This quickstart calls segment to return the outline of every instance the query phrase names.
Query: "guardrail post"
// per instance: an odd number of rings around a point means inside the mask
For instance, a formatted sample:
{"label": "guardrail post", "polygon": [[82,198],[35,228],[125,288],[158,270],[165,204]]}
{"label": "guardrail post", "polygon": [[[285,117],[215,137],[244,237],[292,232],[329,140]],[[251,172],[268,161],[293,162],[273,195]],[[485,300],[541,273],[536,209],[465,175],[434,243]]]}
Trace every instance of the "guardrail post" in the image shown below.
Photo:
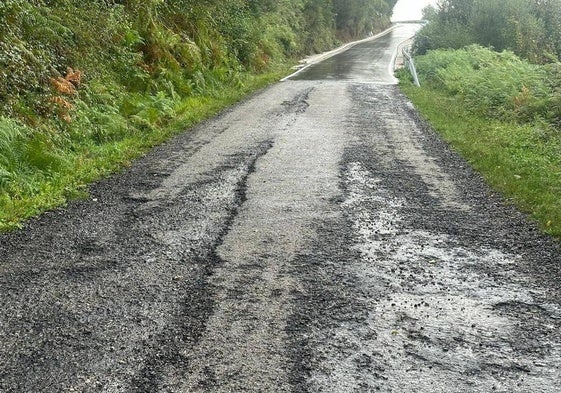
{"label": "guardrail post", "polygon": [[411,74],[412,74],[415,86],[420,87],[420,83],[419,82],[417,73],[412,56],[408,52],[407,48],[403,48],[402,51],[405,61]]}

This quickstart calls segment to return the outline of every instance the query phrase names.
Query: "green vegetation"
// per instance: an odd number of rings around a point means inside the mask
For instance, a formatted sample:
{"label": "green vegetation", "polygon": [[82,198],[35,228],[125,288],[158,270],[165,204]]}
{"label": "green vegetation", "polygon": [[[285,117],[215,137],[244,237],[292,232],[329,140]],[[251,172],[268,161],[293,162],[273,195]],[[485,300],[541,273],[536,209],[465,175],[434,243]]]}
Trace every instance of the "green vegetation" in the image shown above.
{"label": "green vegetation", "polygon": [[430,21],[420,32],[414,44],[418,69],[422,87],[414,90],[402,73],[403,88],[421,112],[449,142],[471,162],[490,184],[532,215],[548,233],[561,238],[561,62],[561,0],[442,0],[437,8],[425,8],[425,18]]}
{"label": "green vegetation", "polygon": [[535,65],[509,51],[497,52],[475,45],[456,50],[448,49],[432,50],[425,55],[415,58],[422,88],[414,88],[404,71],[401,75],[402,87],[420,111],[455,149],[459,151],[486,179],[490,184],[534,217],[546,232],[561,238],[561,64],[557,62],[541,65]]}
{"label": "green vegetation", "polygon": [[387,27],[395,0],[91,0],[3,0],[0,4],[0,230],[15,227],[25,218],[64,203],[67,199],[84,195],[86,183],[118,170],[147,149],[241,98],[245,94],[280,77],[296,59],[306,54],[326,50],[342,41]]}
{"label": "green vegetation", "polygon": [[421,30],[415,44],[415,51],[419,54],[424,54],[429,50],[443,48],[458,49],[470,44],[476,43],[500,51],[507,49],[522,57],[527,59],[534,63],[546,63],[561,57],[561,0],[441,0],[437,9],[431,7],[425,10],[425,18],[431,22]]}

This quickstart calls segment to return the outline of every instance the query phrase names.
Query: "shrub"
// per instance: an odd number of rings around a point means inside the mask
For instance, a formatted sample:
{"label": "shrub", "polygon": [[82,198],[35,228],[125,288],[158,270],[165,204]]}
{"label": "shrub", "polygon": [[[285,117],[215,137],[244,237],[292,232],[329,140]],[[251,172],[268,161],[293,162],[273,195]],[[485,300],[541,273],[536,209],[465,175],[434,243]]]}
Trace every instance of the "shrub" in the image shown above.
{"label": "shrub", "polygon": [[493,118],[512,119],[523,122],[539,118],[554,121],[558,113],[554,110],[561,84],[556,85],[552,84],[553,67],[538,66],[521,59],[509,51],[497,52],[475,45],[458,50],[436,50],[417,58],[417,66],[422,82],[460,98],[470,111]]}

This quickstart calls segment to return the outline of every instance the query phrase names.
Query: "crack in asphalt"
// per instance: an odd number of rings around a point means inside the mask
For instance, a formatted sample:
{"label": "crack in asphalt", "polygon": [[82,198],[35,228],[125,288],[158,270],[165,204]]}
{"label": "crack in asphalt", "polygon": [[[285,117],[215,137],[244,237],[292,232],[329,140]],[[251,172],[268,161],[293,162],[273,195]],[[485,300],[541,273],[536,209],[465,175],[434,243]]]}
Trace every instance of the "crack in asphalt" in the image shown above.
{"label": "crack in asphalt", "polygon": [[[236,111],[228,110],[211,122],[156,149],[128,172],[94,185],[91,200],[71,203],[68,208],[50,213],[29,222],[24,230],[1,236],[0,258],[3,262],[1,302],[1,327],[0,390],[8,392],[63,391],[129,391],[155,388],[161,379],[157,367],[167,360],[180,363],[184,360],[173,352],[176,344],[191,345],[205,328],[205,321],[212,312],[212,292],[206,281],[215,266],[221,262],[215,251],[245,197],[245,183],[255,168],[255,162],[272,147],[271,124],[288,126],[294,119],[292,110],[277,111],[278,96],[273,95],[273,104],[256,111],[252,105],[241,103]],[[244,133],[245,139],[217,153],[208,153],[210,145],[230,142],[231,134],[237,132]],[[256,116],[264,118],[260,125],[247,133],[247,122]],[[291,89],[282,94],[293,97]]]}
{"label": "crack in asphalt", "polygon": [[[137,392],[156,391],[162,388],[165,368],[185,369],[189,367],[190,360],[186,353],[189,347],[199,340],[205,329],[206,322],[214,310],[214,294],[208,280],[216,268],[224,264],[217,251],[231,227],[241,208],[247,199],[247,180],[255,171],[256,162],[273,147],[273,141],[265,141],[252,149],[250,157],[240,157],[242,163],[237,166],[231,164],[227,167],[220,168],[210,176],[213,180],[225,178],[219,172],[235,169],[236,173],[241,175],[235,185],[234,200],[231,204],[230,211],[223,223],[214,243],[210,246],[205,254],[196,256],[203,269],[204,273],[195,287],[191,286],[188,292],[188,297],[183,300],[184,306],[176,323],[169,325],[174,328],[162,332],[156,337],[151,339],[152,343],[145,345],[153,348],[153,354],[144,360],[144,367],[140,374],[134,377],[131,385],[133,390]],[[185,325],[184,315],[196,316],[197,325],[190,324]],[[195,189],[200,188],[201,184],[193,185]],[[205,382],[201,382],[201,386],[205,387]],[[227,184],[233,183],[228,180]]]}
{"label": "crack in asphalt", "polygon": [[301,93],[297,95],[291,100],[283,101],[282,105],[286,112],[293,112],[297,114],[302,114],[308,109],[309,105],[308,101],[310,93],[314,90],[314,86],[306,89]]}
{"label": "crack in asphalt", "polygon": [[[214,271],[210,283],[219,302],[198,344],[188,355],[193,359],[191,368],[169,371],[166,386],[172,386],[177,391],[207,391],[224,392],[250,390],[255,391],[291,391],[286,369],[290,362],[286,346],[289,339],[284,333],[287,320],[286,311],[292,308],[292,289],[300,286],[298,277],[291,276],[287,270],[293,254],[304,245],[312,234],[307,231],[307,221],[314,216],[323,216],[328,204],[323,197],[337,188],[325,185],[327,178],[336,186],[337,178],[331,174],[326,178],[324,172],[326,165],[336,168],[338,152],[336,120],[316,122],[319,108],[308,107],[307,100],[325,101],[325,97],[312,95],[312,89],[307,89],[282,106],[298,116],[292,116],[288,125],[280,128],[273,148],[256,163],[257,169],[248,181],[247,200],[219,249],[219,254],[224,263]],[[323,155],[309,154],[320,146],[325,150]],[[307,162],[308,171],[301,171],[301,162]]]}

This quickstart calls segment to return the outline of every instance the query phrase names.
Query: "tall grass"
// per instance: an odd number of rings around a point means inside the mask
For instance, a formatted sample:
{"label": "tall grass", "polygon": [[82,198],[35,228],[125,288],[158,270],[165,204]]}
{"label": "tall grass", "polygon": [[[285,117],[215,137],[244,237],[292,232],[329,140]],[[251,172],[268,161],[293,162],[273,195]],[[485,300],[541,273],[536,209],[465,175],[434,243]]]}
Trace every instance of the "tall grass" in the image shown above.
{"label": "tall grass", "polygon": [[532,64],[509,51],[498,52],[476,45],[457,50],[436,50],[418,58],[416,62],[422,81],[427,84],[461,100],[471,112],[489,117],[524,122],[541,119],[554,124],[561,119],[559,104],[561,97],[561,77],[559,64],[541,65]]}

